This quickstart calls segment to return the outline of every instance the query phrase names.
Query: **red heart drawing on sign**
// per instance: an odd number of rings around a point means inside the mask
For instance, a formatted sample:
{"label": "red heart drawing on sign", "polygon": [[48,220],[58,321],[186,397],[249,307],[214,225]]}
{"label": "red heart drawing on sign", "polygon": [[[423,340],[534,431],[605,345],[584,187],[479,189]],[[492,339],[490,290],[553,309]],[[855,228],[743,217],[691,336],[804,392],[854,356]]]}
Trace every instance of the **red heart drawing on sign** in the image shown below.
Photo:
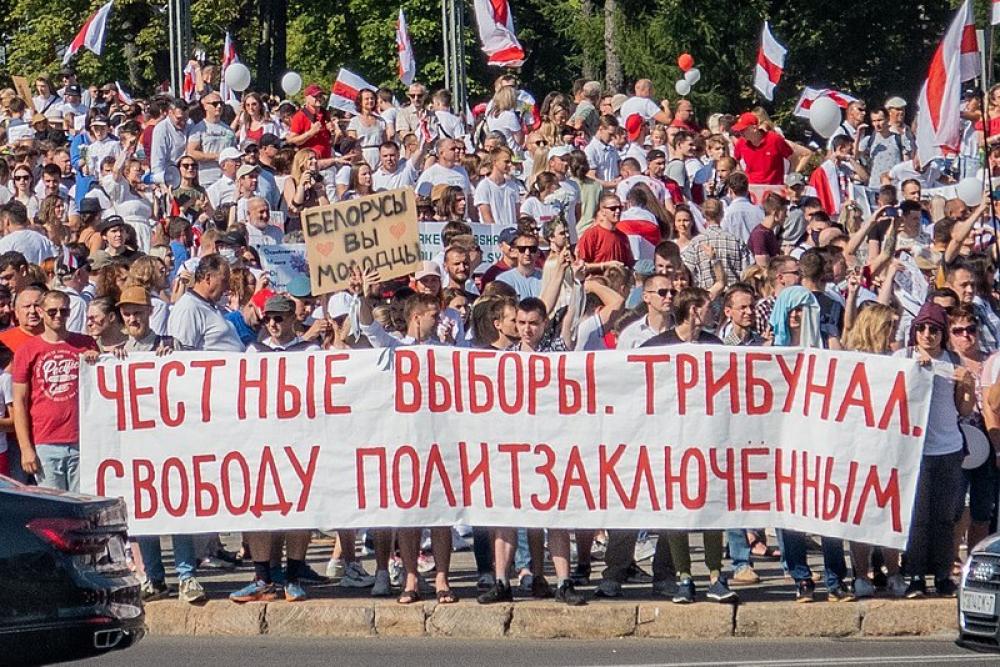
{"label": "red heart drawing on sign", "polygon": [[405,222],[400,222],[390,226],[389,230],[396,239],[398,239],[405,234],[407,227]]}
{"label": "red heart drawing on sign", "polygon": [[334,247],[334,242],[322,242],[315,245],[316,249],[320,254],[325,256],[329,254],[333,251]]}

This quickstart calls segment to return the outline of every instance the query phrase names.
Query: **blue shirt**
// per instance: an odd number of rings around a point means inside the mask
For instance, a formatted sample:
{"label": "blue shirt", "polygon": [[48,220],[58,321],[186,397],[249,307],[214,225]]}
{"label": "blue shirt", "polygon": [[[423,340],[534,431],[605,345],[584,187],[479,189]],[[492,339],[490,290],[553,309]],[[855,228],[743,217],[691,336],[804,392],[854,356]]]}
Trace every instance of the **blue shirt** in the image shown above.
{"label": "blue shirt", "polygon": [[529,276],[525,277],[515,268],[499,274],[496,279],[509,285],[515,290],[519,300],[531,297],[540,297],[542,282],[542,272],[537,269]]}

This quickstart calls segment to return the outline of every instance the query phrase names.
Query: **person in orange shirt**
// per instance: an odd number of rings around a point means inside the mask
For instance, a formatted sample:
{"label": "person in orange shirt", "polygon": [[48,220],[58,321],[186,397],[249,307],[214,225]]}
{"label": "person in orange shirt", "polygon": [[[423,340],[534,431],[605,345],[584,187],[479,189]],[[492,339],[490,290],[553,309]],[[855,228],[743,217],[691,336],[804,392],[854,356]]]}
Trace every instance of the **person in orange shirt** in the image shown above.
{"label": "person in orange shirt", "polygon": [[0,333],[0,341],[14,352],[27,341],[41,333],[44,328],[41,315],[41,300],[45,290],[34,286],[28,286],[17,292],[14,304],[14,311],[18,326],[10,328]]}

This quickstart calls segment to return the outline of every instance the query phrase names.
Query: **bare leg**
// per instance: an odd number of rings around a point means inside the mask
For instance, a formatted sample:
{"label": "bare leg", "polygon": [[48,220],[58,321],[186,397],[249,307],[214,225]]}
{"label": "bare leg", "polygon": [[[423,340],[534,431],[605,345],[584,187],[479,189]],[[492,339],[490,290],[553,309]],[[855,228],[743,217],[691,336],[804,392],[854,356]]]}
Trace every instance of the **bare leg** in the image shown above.
{"label": "bare leg", "polygon": [[347,564],[357,561],[355,548],[356,538],[356,531],[352,529],[346,530],[338,530],[338,545],[341,550],[341,556]]}
{"label": "bare leg", "polygon": [[550,553],[556,573],[558,583],[561,584],[570,577],[570,548],[569,531],[565,529],[549,529],[548,534],[548,544]]}
{"label": "bare leg", "polygon": [[405,579],[402,591],[419,591],[418,557],[420,552],[421,528],[402,528],[397,530],[397,538],[399,549],[405,572]]}
{"label": "bare leg", "polygon": [[449,577],[450,562],[452,546],[451,533],[451,527],[436,527],[431,529],[432,550],[435,561],[435,568],[436,572],[435,581],[435,587],[437,591],[450,590]]}
{"label": "bare leg", "polygon": [[870,581],[871,577],[869,575],[871,564],[872,545],[865,543],[850,541],[849,546],[852,566],[855,578]]}
{"label": "bare leg", "polygon": [[393,542],[393,529],[388,528],[372,529],[375,554],[376,566],[376,570],[381,571],[387,571],[389,566]]}
{"label": "bare leg", "polygon": [[494,529],[494,558],[495,578],[499,581],[508,581],[508,572],[512,564],[517,543],[517,528],[499,527]]}

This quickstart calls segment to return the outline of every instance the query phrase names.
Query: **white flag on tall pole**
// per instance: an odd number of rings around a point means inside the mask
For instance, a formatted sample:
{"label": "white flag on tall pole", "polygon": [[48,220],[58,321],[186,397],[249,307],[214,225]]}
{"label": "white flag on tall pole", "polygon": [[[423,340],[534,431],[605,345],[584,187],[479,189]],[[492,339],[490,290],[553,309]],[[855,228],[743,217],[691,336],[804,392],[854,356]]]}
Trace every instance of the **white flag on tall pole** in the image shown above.
{"label": "white flag on tall pole", "polygon": [[774,90],[780,80],[783,70],[787,49],[776,41],[770,30],[769,23],[765,21],[763,27],[760,47],[755,68],[754,81],[754,86],[766,100],[773,101]]}
{"label": "white flag on tall pole", "polygon": [[961,124],[960,111],[962,82],[975,78],[979,74],[980,62],[971,0],[966,0],[959,9],[931,61],[927,77],[919,94],[916,132],[919,162],[925,165],[937,157],[958,153],[961,138]]}
{"label": "white flag on tall pole", "polygon": [[107,20],[113,4],[113,0],[101,7],[87,19],[76,36],[67,48],[62,62],[65,66],[81,48],[85,47],[99,56],[102,52],[106,30]]}
{"label": "white flag on tall pole", "polygon": [[415,58],[408,32],[408,28],[403,9],[400,8],[397,22],[396,35],[396,42],[399,60],[398,67],[398,75],[401,82],[408,86],[412,83],[416,74],[416,65]]}
{"label": "white flag on tall pole", "polygon": [[515,34],[512,13],[507,0],[474,0],[474,6],[478,30],[483,46],[483,51],[488,55],[488,65],[503,67],[521,67],[525,58],[525,54]]}
{"label": "white flag on tall pole", "polygon": [[991,13],[991,20],[990,18],[991,25],[996,25],[1000,24],[1000,0],[992,0]]}

